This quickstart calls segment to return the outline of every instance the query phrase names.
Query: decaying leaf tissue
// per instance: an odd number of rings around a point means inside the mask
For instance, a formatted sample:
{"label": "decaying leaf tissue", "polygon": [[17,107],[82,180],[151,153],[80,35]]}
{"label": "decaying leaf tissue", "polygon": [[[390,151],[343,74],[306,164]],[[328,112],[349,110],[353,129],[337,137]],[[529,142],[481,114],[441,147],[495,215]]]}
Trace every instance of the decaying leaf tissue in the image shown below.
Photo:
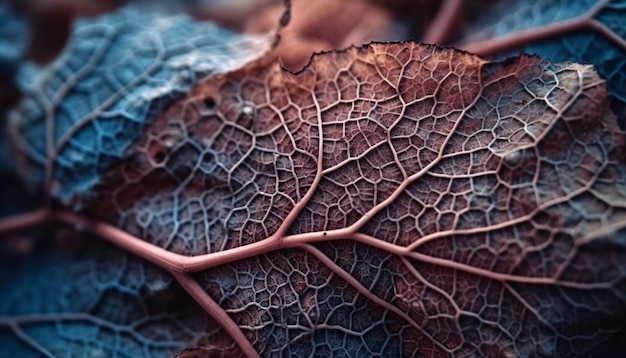
{"label": "decaying leaf tissue", "polygon": [[623,72],[626,61],[625,1],[410,1],[253,0],[188,2],[55,1],[0,2],[0,317],[0,357],[206,357],[229,356],[453,357],[618,356],[624,349],[626,313],[626,90]]}

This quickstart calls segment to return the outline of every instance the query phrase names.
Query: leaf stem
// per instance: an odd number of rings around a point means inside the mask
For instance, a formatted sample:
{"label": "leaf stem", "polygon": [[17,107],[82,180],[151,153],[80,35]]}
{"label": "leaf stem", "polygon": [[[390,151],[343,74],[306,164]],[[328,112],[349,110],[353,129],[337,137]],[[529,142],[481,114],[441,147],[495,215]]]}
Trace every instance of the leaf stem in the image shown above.
{"label": "leaf stem", "polygon": [[250,244],[218,252],[210,253],[205,255],[193,256],[181,256],[179,262],[181,271],[189,273],[202,271],[210,268],[251,257],[264,254],[275,250],[288,247],[283,244],[283,238],[276,237],[272,237]]}
{"label": "leaf stem", "polygon": [[127,251],[168,271],[173,274],[181,272],[181,263],[188,257],[173,253],[141,239],[109,224],[103,222],[92,220],[79,214],[71,212],[60,212],[55,215],[56,221],[71,226],[90,232]]}
{"label": "leaf stem", "polygon": [[534,28],[503,36],[461,45],[460,48],[469,52],[484,56],[491,56],[508,51],[520,48],[530,43],[560,36],[573,32],[586,29],[588,25],[586,18],[575,18],[540,27]]}
{"label": "leaf stem", "polygon": [[220,324],[233,339],[245,355],[250,358],[259,357],[258,353],[249,341],[240,328],[228,315],[207,293],[199,284],[197,281],[182,273],[177,273],[173,276],[191,297],[216,321]]}
{"label": "leaf stem", "polygon": [[508,51],[521,48],[531,43],[559,37],[574,32],[586,30],[594,31],[605,37],[621,49],[626,52],[626,40],[599,21],[594,18],[610,1],[601,1],[591,8],[585,13],[577,17],[557,22],[547,25],[528,29],[512,34],[466,44],[460,46],[461,49],[483,56],[491,56]]}
{"label": "leaf stem", "polygon": [[59,222],[81,228],[93,233],[125,250],[170,272],[192,298],[214,319],[230,334],[245,355],[249,357],[258,357],[258,354],[238,326],[217,303],[213,300],[195,280],[187,275],[183,269],[190,258],[182,255],[175,254],[132,235],[109,224],[92,220],[78,214],[70,212],[60,212],[55,216]]}
{"label": "leaf stem", "polygon": [[436,44],[440,45],[445,43],[450,37],[454,28],[454,24],[463,10],[464,0],[446,0],[440,7],[435,18],[432,20],[427,29],[422,42],[432,44]]}
{"label": "leaf stem", "polygon": [[35,350],[42,356],[50,358],[54,358],[54,355],[42,346],[36,341],[31,337],[24,332],[19,325],[15,324],[10,324],[9,326],[14,334],[21,340],[29,346]]}
{"label": "leaf stem", "polygon": [[33,211],[12,216],[0,219],[0,235],[8,235],[18,231],[22,231],[50,223],[53,219],[52,211],[45,207]]}

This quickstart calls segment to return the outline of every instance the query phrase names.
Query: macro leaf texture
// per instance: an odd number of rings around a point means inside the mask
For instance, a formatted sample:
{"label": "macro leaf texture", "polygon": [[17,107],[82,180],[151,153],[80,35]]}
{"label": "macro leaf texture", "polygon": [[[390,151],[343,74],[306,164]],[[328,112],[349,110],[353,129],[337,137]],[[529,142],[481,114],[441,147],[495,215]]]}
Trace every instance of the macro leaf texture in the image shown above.
{"label": "macro leaf texture", "polygon": [[[546,58],[525,54],[501,60],[490,60],[462,50],[412,42],[376,43],[315,54],[304,68],[293,73],[271,58],[276,36],[241,34],[183,15],[157,13],[130,6],[91,20],[77,20],[74,34],[62,55],[48,66],[17,63],[21,102],[9,112],[5,130],[13,151],[2,158],[15,159],[20,176],[43,200],[42,209],[0,220],[0,356],[47,357],[236,357],[240,356],[351,357],[516,357],[585,355],[622,328],[626,315],[626,149],[614,98],[621,102],[619,75],[598,61],[599,76],[594,66],[565,60],[596,61],[589,57]],[[622,8],[617,2],[580,2],[563,12],[562,3],[537,2],[506,17],[476,21],[477,30],[465,42],[479,52],[498,47],[500,56],[515,47],[482,42],[587,14],[594,4],[603,22],[611,27]],[[604,33],[546,40],[579,46],[583,37]],[[623,60],[620,48],[607,44],[607,58]],[[3,213],[18,210],[8,202],[0,204]]]}
{"label": "macro leaf texture", "polygon": [[[235,69],[257,58],[272,47],[273,35],[242,35],[181,14],[166,15],[161,12],[128,7],[96,18],[76,21],[74,32],[62,56],[48,66],[22,64],[17,77],[24,98],[10,114],[7,128],[12,144],[2,138],[2,170],[20,167],[24,179],[33,187],[48,187],[60,201],[84,194],[106,168],[123,157],[126,149],[139,136],[150,119],[204,78]],[[2,253],[0,282],[6,293],[0,308],[0,326],[7,328],[0,334],[0,356],[117,356],[134,357],[171,356],[182,348],[193,345],[229,352],[235,347],[233,341],[186,295],[171,289],[169,275],[112,246],[50,244],[23,259],[16,259],[14,249]],[[8,32],[17,33],[26,26],[2,5],[3,14],[12,21],[1,28]],[[9,52],[13,48],[3,43],[3,69],[17,67],[18,54]],[[65,232],[59,235],[72,242],[89,235]],[[0,209],[10,213],[25,205],[6,202]],[[14,153],[7,152],[8,145],[13,145]]]}
{"label": "macro leaf texture", "polygon": [[[467,30],[462,42],[473,44],[468,50],[492,55],[503,50],[521,50],[526,53],[537,54],[552,61],[569,61],[594,64],[601,76],[607,80],[608,87],[620,108],[617,110],[622,128],[626,128],[626,120],[623,114],[626,101],[626,89],[623,85],[625,79],[626,53],[626,24],[623,20],[626,13],[626,2],[622,0],[586,0],[573,2],[536,0],[530,1],[516,1],[501,2],[485,13]],[[524,36],[531,37],[525,41],[517,42]],[[550,34],[545,33],[546,26],[551,28]]]}
{"label": "macro leaf texture", "polygon": [[[170,357],[184,346],[196,343],[217,351],[232,351],[235,347],[231,338],[190,298],[179,289],[171,287],[167,276],[134,257],[114,247],[99,243],[94,245],[68,250],[48,246],[20,261],[4,258],[5,270],[0,278],[3,297],[0,307],[0,324],[8,328],[0,333],[1,357],[40,357],[44,356],[63,357],[83,356],[100,357]],[[15,273],[10,273],[5,269],[9,264]],[[63,284],[69,277],[72,281],[68,284]]]}
{"label": "macro leaf texture", "polygon": [[[0,6],[0,18],[4,23],[0,30],[1,37],[0,38],[0,74],[4,74],[10,68],[15,66],[24,50],[25,42],[24,37],[28,34],[23,20],[14,12],[6,6]],[[16,47],[15,43],[19,44]]]}
{"label": "macro leaf texture", "polygon": [[[591,67],[571,64],[553,65],[531,56],[493,65],[466,53],[412,44],[379,45],[320,55],[301,73],[293,75],[279,68],[246,69],[202,84],[156,120],[129,153],[129,159],[105,175],[89,203],[80,204],[115,225],[172,252],[192,256],[243,248],[240,255],[255,255],[197,274],[204,289],[228,311],[260,352],[299,355],[310,351],[315,355],[344,350],[351,355],[397,355],[403,352],[527,355],[574,351],[601,333],[590,321],[603,310],[602,306],[587,306],[577,314],[589,319],[588,327],[571,330],[568,313],[576,305],[622,299],[624,293],[613,287],[620,275],[602,272],[600,277],[587,272],[589,259],[620,265],[620,257],[588,257],[594,245],[615,245],[625,199],[617,189],[625,180],[616,155],[623,147],[614,116],[606,109],[606,89]],[[245,248],[265,241],[277,243],[270,253]],[[470,337],[480,332],[491,344],[476,345]],[[606,210],[615,211],[612,222],[603,221]],[[543,305],[551,306],[552,318],[541,312]],[[605,290],[589,290],[604,282]],[[612,311],[602,318],[610,325]]]}
{"label": "macro leaf texture", "polygon": [[[49,66],[24,65],[20,70],[18,82],[25,97],[12,115],[11,130],[15,132],[16,145],[24,156],[26,176],[38,185],[45,181],[45,169],[54,167],[54,172],[49,173],[48,181],[55,181],[55,195],[61,198],[68,198],[79,192],[87,190],[98,179],[101,172],[124,155],[125,150],[142,132],[145,125],[152,117],[203,79],[209,76],[235,69],[257,58],[272,47],[272,36],[239,35],[207,22],[196,22],[186,15],[168,15],[130,7],[111,14],[102,15],[97,21],[77,20],[74,33],[61,57]],[[54,164],[45,162],[54,159]]]}

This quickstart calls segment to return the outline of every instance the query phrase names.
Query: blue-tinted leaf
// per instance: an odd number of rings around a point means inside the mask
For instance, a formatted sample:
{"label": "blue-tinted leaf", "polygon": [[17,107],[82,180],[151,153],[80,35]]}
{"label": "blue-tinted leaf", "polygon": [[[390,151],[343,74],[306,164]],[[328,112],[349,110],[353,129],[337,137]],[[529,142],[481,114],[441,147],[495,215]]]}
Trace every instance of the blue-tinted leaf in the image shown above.
{"label": "blue-tinted leaf", "polygon": [[[6,93],[5,93],[12,84],[18,64],[24,54],[28,33],[26,25],[23,18],[9,7],[6,3],[0,1],[0,92],[0,101]],[[0,122],[2,126],[0,129],[0,175],[8,169],[7,162],[11,155],[9,154],[10,150],[6,137],[4,125],[6,121],[3,105],[6,103],[0,102]]]}
{"label": "blue-tinted leaf", "polygon": [[74,34],[60,58],[42,69],[30,64],[21,68],[18,84],[26,97],[12,116],[12,124],[17,150],[25,156],[25,176],[36,184],[43,184],[45,169],[53,159],[54,169],[50,182],[56,183],[56,195],[63,200],[86,190],[98,179],[101,172],[124,155],[125,150],[141,133],[143,128],[161,110],[204,78],[234,69],[262,55],[272,44],[273,36],[254,36],[237,34],[210,23],[195,21],[186,15],[168,15],[142,9],[127,8],[115,13],[105,15],[97,19],[84,19],[76,22]]}
{"label": "blue-tinted leaf", "polygon": [[8,6],[5,2],[0,2],[0,77],[4,77],[12,72],[23,55],[26,47],[28,34],[26,23],[22,17]]}
{"label": "blue-tinted leaf", "polygon": [[218,325],[179,288],[169,285],[169,275],[118,249],[91,238],[87,246],[75,249],[50,245],[50,241],[27,257],[13,258],[2,255],[0,266],[0,291],[2,295],[0,302],[0,357],[147,357],[168,357],[185,348],[201,346],[228,350],[235,345]]}

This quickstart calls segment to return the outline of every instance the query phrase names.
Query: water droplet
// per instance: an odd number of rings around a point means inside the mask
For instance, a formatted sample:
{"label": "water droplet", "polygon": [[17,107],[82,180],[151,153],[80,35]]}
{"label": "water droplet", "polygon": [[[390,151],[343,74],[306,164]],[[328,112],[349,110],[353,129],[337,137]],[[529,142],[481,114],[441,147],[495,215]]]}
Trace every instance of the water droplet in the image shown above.
{"label": "water droplet", "polygon": [[507,164],[512,165],[517,164],[522,158],[522,151],[518,150],[508,153],[504,156],[504,159]]}
{"label": "water droplet", "polygon": [[171,148],[176,144],[176,140],[175,139],[171,137],[168,137],[164,139],[163,143],[167,148]]}
{"label": "water droplet", "polygon": [[242,109],[242,113],[246,115],[253,115],[254,111],[254,109],[251,105],[245,104]]}

